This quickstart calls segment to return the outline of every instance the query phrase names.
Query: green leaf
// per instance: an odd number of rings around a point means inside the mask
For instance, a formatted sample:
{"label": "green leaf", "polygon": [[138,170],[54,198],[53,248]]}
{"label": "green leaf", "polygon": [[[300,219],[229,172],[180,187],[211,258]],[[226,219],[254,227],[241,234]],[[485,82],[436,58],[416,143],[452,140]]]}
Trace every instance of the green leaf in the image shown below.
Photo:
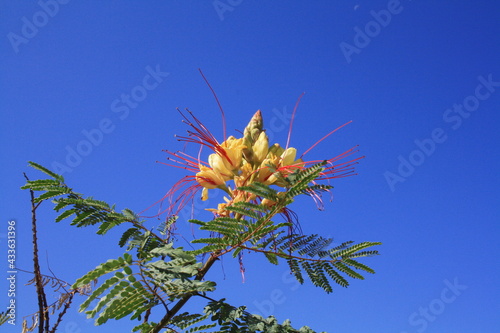
{"label": "green leaf", "polygon": [[264,252],[264,253],[266,257],[269,261],[271,263],[275,265],[278,265],[278,260],[276,254],[271,252]]}
{"label": "green leaf", "polygon": [[340,262],[337,262],[333,264],[338,270],[344,273],[353,278],[364,280],[364,277],[350,268],[344,264]]}
{"label": "green leaf", "polygon": [[344,263],[353,267],[360,270],[363,270],[369,273],[374,274],[375,272],[374,270],[367,266],[356,261],[352,259],[344,259],[343,261]]}
{"label": "green leaf", "polygon": [[106,234],[109,230],[121,224],[122,222],[123,221],[118,221],[114,220],[116,221],[103,221],[99,227],[97,232],[96,233],[100,235],[102,235]]}
{"label": "green leaf", "polygon": [[257,213],[252,210],[246,209],[242,207],[239,205],[232,205],[234,206],[230,206],[226,207],[227,210],[233,212],[241,214],[241,215],[251,217],[249,218],[259,219],[261,216]]}
{"label": "green leaf", "polygon": [[56,191],[49,191],[51,192],[46,192],[36,198],[35,198],[34,202],[39,202],[64,194],[64,192]]}
{"label": "green leaf", "polygon": [[66,218],[67,218],[72,215],[77,213],[77,210],[75,209],[69,209],[60,214],[55,220],[55,222],[59,222]]}
{"label": "green leaf", "polygon": [[265,198],[272,201],[278,201],[278,198],[277,191],[266,185],[258,182],[254,182],[249,186],[243,186],[238,188],[238,190],[240,190],[248,192],[256,195],[260,197]]}
{"label": "green leaf", "polygon": [[343,277],[330,265],[326,265],[325,264],[324,269],[333,281],[339,285],[343,287],[348,287],[349,285],[348,281]]}
{"label": "green leaf", "polygon": [[120,237],[119,243],[118,243],[120,247],[123,247],[129,240],[135,236],[139,235],[141,232],[138,228],[134,227],[131,227],[123,233],[121,239]]}
{"label": "green leaf", "polygon": [[62,183],[64,182],[64,179],[62,175],[57,174],[42,166],[34,162],[28,161],[30,162],[28,162],[30,166],[48,175]]}
{"label": "green leaf", "polygon": [[117,259],[110,259],[104,263],[99,265],[93,270],[89,272],[75,282],[72,287],[74,289],[84,286],[98,278],[104,275],[124,267],[131,264],[125,259],[121,261]]}

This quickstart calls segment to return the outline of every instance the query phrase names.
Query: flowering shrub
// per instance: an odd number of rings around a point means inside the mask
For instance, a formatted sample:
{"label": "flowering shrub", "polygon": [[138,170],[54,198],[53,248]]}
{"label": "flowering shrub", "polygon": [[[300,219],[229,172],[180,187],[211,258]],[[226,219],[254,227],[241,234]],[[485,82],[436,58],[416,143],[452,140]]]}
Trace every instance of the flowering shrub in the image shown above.
{"label": "flowering shrub", "polygon": [[[121,319],[128,316],[139,323],[131,330],[147,333],[176,332],[189,328],[189,332],[211,332],[263,332],[315,332],[309,328],[294,329],[288,320],[279,325],[275,317],[264,318],[247,312],[244,306],[236,307],[207,296],[216,289],[216,283],[205,278],[216,260],[227,254],[241,258],[242,251],[263,255],[271,264],[286,263],[294,277],[301,283],[308,277],[311,282],[328,293],[333,291],[331,282],[347,288],[349,278],[364,279],[360,272],[375,273],[371,268],[359,262],[359,258],[377,255],[377,251],[367,249],[381,243],[348,241],[332,246],[334,239],[294,232],[290,205],[298,195],[307,195],[313,198],[319,208],[323,208],[322,193],[331,190],[330,180],[353,175],[354,166],[361,157],[341,161],[357,151],[355,147],[335,157],[323,160],[307,160],[303,157],[315,146],[338,129],[332,131],[298,157],[296,148],[269,143],[260,110],[255,113],[239,138],[228,136],[220,143],[190,111],[182,115],[189,128],[187,136],[179,136],[178,140],[209,148],[211,152],[206,162],[183,152],[169,152],[168,164],[184,169],[189,173],[176,182],[164,198],[169,204],[165,211],[167,218],[155,230],[144,225],[148,220],[127,209],[116,211],[115,206],[75,192],[65,184],[63,177],[31,161],[31,166],[49,176],[49,179],[29,180],[23,188],[29,190],[32,195],[34,244],[36,245],[36,210],[43,201],[52,200],[59,215],[55,222],[70,218],[75,227],[98,226],[97,234],[103,235],[119,225],[129,225],[117,244],[126,249],[122,256],[99,265],[74,282],[70,290],[60,291],[63,301],[48,305],[41,300],[30,325],[24,322],[25,332],[32,331],[39,325],[49,332],[49,315],[62,307],[56,326],[70,305],[74,295],[81,294],[87,297],[79,309],[96,319],[96,325],[101,325],[112,319]],[[209,237],[191,240],[194,250],[187,251],[176,246],[171,234],[180,209],[189,203],[199,191],[204,201],[215,189],[225,192],[224,201],[209,210],[215,215],[211,221],[189,220],[203,230],[209,231]],[[45,299],[44,288],[50,278],[42,277],[39,267],[35,265],[35,279],[39,300]],[[199,313],[179,312],[187,302],[198,299]],[[33,194],[37,191],[43,192],[37,197]],[[284,217],[283,221],[276,221],[276,217]],[[96,288],[97,278],[101,284]]]}

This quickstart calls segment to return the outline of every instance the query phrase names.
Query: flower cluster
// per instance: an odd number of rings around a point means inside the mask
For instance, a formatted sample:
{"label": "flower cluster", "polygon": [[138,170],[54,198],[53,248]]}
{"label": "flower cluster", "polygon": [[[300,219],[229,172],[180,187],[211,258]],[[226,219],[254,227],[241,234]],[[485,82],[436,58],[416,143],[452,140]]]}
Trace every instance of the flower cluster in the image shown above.
{"label": "flower cluster", "polygon": [[[213,151],[208,157],[208,163],[181,152],[168,152],[171,156],[169,160],[175,162],[183,168],[192,171],[195,175],[187,175],[180,180],[167,195],[172,201],[172,195],[182,188],[180,195],[171,204],[179,209],[191,199],[198,190],[202,189],[202,200],[208,200],[209,190],[219,189],[226,192],[225,202],[218,205],[217,209],[208,209],[219,216],[228,216],[227,205],[242,201],[247,202],[255,201],[268,206],[275,204],[266,199],[259,198],[254,194],[238,189],[243,186],[247,186],[254,182],[258,182],[268,185],[273,185],[284,188],[287,186],[286,177],[292,172],[322,161],[305,161],[301,158],[297,158],[297,150],[292,147],[283,147],[276,143],[271,145],[264,129],[261,111],[255,113],[246,127],[241,138],[230,136],[220,144],[206,127],[188,110],[192,120],[183,114],[184,120],[191,128],[188,132],[188,136],[177,137],[181,141],[196,143],[209,148]],[[316,180],[324,180],[352,175],[354,163],[360,158],[338,164],[334,163],[356,152],[355,147],[338,156],[328,160],[325,169]],[[191,184],[186,188],[182,187],[188,183]],[[335,131],[325,136],[322,140]]]}
{"label": "flower cluster", "polygon": [[[208,198],[208,190],[218,188],[228,193],[230,198],[225,198],[226,203],[221,203],[217,210],[212,210],[220,216],[226,215],[225,206],[230,203],[255,200],[257,196],[237,189],[242,186],[247,186],[256,181],[269,185],[287,186],[280,177],[297,168],[302,168],[304,164],[301,159],[296,159],[296,148],[282,148],[279,144],[269,145],[268,137],[263,128],[262,114],[260,110],[255,113],[244,131],[243,138],[229,137],[214,149],[214,153],[209,156],[208,161],[209,167],[199,164],[200,172],[196,173],[196,181],[203,187],[202,196],[203,201]],[[229,181],[234,182],[234,187],[229,186]]]}

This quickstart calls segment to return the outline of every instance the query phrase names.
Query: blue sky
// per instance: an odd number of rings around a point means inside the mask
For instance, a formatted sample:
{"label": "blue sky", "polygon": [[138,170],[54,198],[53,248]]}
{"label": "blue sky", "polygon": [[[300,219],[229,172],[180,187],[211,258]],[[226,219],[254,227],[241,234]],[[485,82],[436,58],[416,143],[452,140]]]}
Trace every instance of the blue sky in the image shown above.
{"label": "blue sky", "polygon": [[[303,152],[326,133],[350,120],[354,122],[328,138],[308,154],[311,159],[330,158],[357,144],[365,157],[357,168],[359,175],[334,181],[333,199],[321,213],[307,197],[294,204],[305,234],[320,233],[340,241],[382,241],[381,255],[364,261],[378,272],[328,295],[309,284],[299,286],[286,274],[286,266],[270,267],[262,257],[246,255],[246,282],[242,283],[237,264],[227,258],[207,276],[218,282],[217,296],[226,297],[233,305],[247,305],[250,311],[292,320],[294,326],[308,325],[319,332],[493,332],[499,326],[497,275],[499,203],[500,81],[500,5],[495,2],[402,0],[398,1],[180,1],[116,2],[43,0],[36,2],[3,1],[1,5],[2,53],[1,127],[2,183],[0,246],[5,254],[8,220],[16,220],[17,267],[31,269],[29,194],[18,189],[24,184],[23,171],[33,178],[41,176],[26,166],[30,160],[63,172],[69,185],[80,192],[139,212],[160,198],[185,173],[155,162],[166,160],[162,149],[183,149],[173,136],[187,130],[175,108],[190,108],[218,138],[222,138],[221,118],[214,98],[197,70],[201,68],[214,88],[226,113],[228,133],[237,135],[257,109],[261,109],[272,140],[285,144],[292,109],[298,96],[305,91],[293,128],[291,145]],[[44,206],[39,218],[39,235],[43,268],[47,271],[47,262],[57,276],[70,282],[107,259],[121,255],[118,230],[106,237],[95,236],[95,230],[72,228],[66,221],[55,225],[49,204]],[[127,331],[131,325],[127,321],[96,328],[81,315],[70,313],[60,332]],[[34,288],[24,286],[30,275],[17,273],[17,309],[19,317],[36,311]],[[178,225],[189,240],[193,237],[184,213]],[[8,303],[6,279],[0,279],[1,303]],[[213,195],[206,207],[214,207],[223,195]],[[17,326],[2,331],[20,332],[20,317]],[[208,218],[199,202],[196,211]]]}

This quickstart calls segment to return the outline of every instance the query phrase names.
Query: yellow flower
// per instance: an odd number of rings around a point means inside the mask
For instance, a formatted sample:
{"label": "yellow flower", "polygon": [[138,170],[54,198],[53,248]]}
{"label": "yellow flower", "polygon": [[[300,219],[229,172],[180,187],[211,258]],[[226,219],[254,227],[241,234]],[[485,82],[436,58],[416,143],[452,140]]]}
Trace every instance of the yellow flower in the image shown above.
{"label": "yellow flower", "polygon": [[227,210],[227,206],[229,206],[237,202],[248,202],[255,199],[256,197],[255,195],[244,191],[234,190],[231,193],[231,198],[225,197],[223,198],[225,203],[219,203],[217,209],[211,208],[205,209],[212,212],[218,216],[230,216],[231,212]]}
{"label": "yellow flower", "polygon": [[244,143],[244,138],[237,139],[231,136],[220,145],[221,151],[217,153],[220,155],[225,166],[228,170],[233,172],[240,168],[243,156],[242,151],[246,146]]}
{"label": "yellow flower", "polygon": [[225,181],[223,177],[220,173],[216,172],[212,169],[202,165],[199,166],[200,172],[196,173],[196,181],[202,186],[207,189],[212,189],[219,188],[217,187],[224,185],[225,187]]}
{"label": "yellow flower", "polygon": [[221,177],[225,179],[226,181],[230,179],[231,177],[232,172],[226,168],[223,157],[219,156],[221,155],[214,153],[208,156],[209,164],[214,171],[218,173]]}
{"label": "yellow flower", "polygon": [[220,217],[228,217],[230,214],[230,212],[226,209],[227,205],[227,203],[220,203],[217,208],[218,209],[210,208],[205,209],[205,210],[213,212],[215,214]]}
{"label": "yellow flower", "polygon": [[264,184],[269,185],[273,184],[277,179],[277,177],[272,173],[274,173],[269,166],[274,166],[272,167],[277,168],[279,166],[279,162],[280,158],[275,156],[271,154],[268,154],[268,157],[263,160],[261,164],[261,166],[258,172],[258,182],[260,182]]}
{"label": "yellow flower", "polygon": [[[254,115],[244,130],[242,138],[228,137],[224,142],[220,143],[204,124],[188,110],[186,115],[181,112],[185,122],[189,127],[187,136],[177,136],[178,140],[209,148],[213,153],[208,156],[208,163],[201,161],[199,157],[194,157],[179,151],[175,152],[165,151],[170,154],[168,164],[191,172],[175,183],[162,200],[169,199],[169,206],[165,211],[169,214],[177,214],[187,203],[192,202],[195,194],[202,190],[202,200],[207,200],[209,189],[220,189],[227,193],[228,197],[214,209],[208,209],[218,216],[236,217],[237,213],[227,210],[228,206],[237,202],[253,202],[269,208],[278,203],[246,191],[237,189],[249,185],[253,182],[259,182],[266,185],[286,188],[291,184],[285,180],[294,172],[323,161],[324,160],[302,160],[303,156],[325,139],[348,123],[333,130],[315,143],[297,158],[297,149],[288,146],[291,132],[291,124],[285,149],[277,143],[270,146],[268,137],[264,130],[262,115],[259,109]],[[353,175],[355,165],[361,157],[342,162],[338,162],[357,152],[356,146],[339,155],[327,160],[324,169],[313,182],[345,177]],[[285,206],[281,213],[291,220],[292,216],[289,210]],[[316,202],[321,204],[321,196],[313,194]],[[223,132],[226,139],[225,123],[223,119]],[[285,196],[286,192],[279,192],[278,197]]]}

